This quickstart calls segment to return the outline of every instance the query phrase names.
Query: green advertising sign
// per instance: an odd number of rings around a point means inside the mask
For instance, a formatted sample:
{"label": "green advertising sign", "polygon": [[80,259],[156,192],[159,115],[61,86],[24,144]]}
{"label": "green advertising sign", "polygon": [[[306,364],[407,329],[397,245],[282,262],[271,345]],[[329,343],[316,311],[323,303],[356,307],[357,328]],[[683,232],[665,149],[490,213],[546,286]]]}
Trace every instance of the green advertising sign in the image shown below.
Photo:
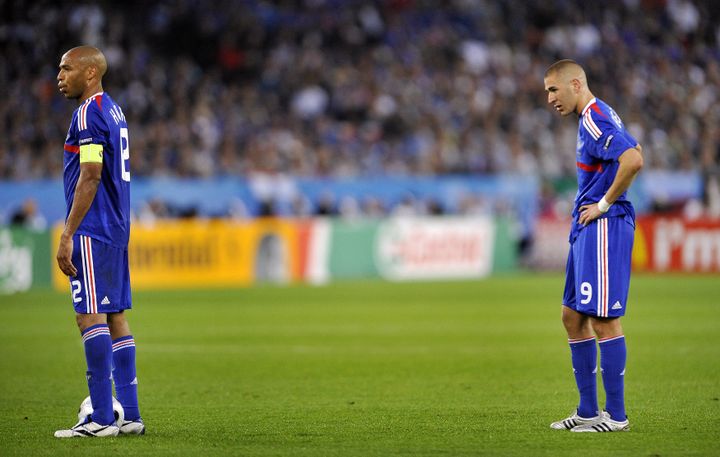
{"label": "green advertising sign", "polygon": [[373,248],[376,234],[379,224],[377,220],[365,220],[351,221],[335,220],[332,224],[332,231],[329,258],[329,270],[332,278],[340,279],[378,277],[379,274],[375,265]]}
{"label": "green advertising sign", "polygon": [[492,273],[512,271],[517,268],[517,242],[511,230],[511,223],[505,219],[494,220],[488,217],[416,217],[350,221],[337,220],[333,222],[329,242],[328,269],[330,278],[381,277],[390,280],[411,280],[465,278],[478,278],[485,277]]}
{"label": "green advertising sign", "polygon": [[0,227],[0,293],[6,294],[25,291],[33,287],[46,287],[50,285],[50,269],[51,263],[49,231],[36,232],[21,228]]}

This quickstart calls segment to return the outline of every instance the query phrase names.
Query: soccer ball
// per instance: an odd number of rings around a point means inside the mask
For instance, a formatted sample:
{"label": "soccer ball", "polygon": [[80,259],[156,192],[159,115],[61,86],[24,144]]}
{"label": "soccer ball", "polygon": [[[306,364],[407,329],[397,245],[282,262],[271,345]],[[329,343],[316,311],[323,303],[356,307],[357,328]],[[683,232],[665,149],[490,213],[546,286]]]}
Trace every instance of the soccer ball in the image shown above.
{"label": "soccer ball", "polygon": [[[82,402],[79,407],[78,412],[78,419],[80,423],[86,422],[93,411],[93,409],[90,396],[87,396]],[[124,420],[124,410],[122,406],[118,400],[113,396],[113,411],[115,418],[117,424],[121,424]]]}

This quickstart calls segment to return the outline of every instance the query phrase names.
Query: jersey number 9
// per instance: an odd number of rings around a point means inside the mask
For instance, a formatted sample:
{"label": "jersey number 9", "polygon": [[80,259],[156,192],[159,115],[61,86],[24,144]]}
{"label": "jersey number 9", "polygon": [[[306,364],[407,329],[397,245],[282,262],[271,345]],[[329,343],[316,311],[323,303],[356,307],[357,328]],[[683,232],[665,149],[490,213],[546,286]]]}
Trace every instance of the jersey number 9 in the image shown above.
{"label": "jersey number 9", "polygon": [[580,289],[581,295],[585,298],[581,300],[581,304],[589,304],[592,299],[592,297],[593,293],[591,284],[587,282],[583,282]]}

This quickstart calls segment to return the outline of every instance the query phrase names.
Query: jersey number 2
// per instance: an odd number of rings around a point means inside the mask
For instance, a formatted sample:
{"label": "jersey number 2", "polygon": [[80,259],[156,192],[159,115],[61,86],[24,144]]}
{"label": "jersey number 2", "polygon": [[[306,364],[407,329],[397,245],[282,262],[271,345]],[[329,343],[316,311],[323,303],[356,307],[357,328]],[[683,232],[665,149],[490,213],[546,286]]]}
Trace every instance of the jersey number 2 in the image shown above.
{"label": "jersey number 2", "polygon": [[81,282],[78,280],[73,280],[72,282],[71,280],[73,302],[75,303],[79,303],[82,299],[78,296],[81,291]]}
{"label": "jersey number 2", "polygon": [[129,147],[129,136],[127,128],[120,128],[120,135],[121,157],[121,174],[123,181],[130,182],[129,161],[130,156]]}

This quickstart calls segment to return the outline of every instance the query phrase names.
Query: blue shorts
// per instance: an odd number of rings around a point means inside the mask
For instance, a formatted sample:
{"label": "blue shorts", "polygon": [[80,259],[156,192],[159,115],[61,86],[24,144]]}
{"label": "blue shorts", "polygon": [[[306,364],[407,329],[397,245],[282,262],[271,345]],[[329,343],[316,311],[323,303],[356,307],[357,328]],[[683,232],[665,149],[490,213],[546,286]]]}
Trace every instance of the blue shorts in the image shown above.
{"label": "blue shorts", "polygon": [[566,269],[566,280],[563,298],[564,305],[583,314],[600,317],[619,317],[625,314],[629,287],[632,249],[634,238],[634,225],[631,218],[623,217],[610,217],[595,220],[581,230],[570,248]]}
{"label": "blue shorts", "polygon": [[118,248],[83,235],[76,234],[73,238],[73,247],[72,262],[78,271],[77,276],[70,278],[72,300],[76,312],[82,314],[111,313],[118,312],[131,308],[131,300],[128,257],[127,249]]}

